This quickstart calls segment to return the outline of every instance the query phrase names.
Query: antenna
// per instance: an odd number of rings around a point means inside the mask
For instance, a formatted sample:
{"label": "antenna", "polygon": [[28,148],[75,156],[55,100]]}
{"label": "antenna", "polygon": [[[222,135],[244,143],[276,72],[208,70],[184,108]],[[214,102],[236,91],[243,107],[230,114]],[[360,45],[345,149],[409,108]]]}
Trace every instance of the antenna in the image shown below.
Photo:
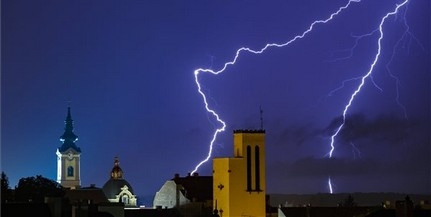
{"label": "antenna", "polygon": [[261,106],[259,107],[260,111],[260,116],[261,126],[261,130],[265,129],[263,127],[263,111]]}

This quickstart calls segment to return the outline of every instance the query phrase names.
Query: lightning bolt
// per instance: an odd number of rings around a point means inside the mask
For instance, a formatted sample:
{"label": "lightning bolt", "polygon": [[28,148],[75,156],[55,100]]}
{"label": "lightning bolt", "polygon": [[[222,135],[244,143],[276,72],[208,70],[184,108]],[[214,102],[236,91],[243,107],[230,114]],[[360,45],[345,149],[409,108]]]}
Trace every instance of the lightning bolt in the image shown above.
{"label": "lightning bolt", "polygon": [[336,58],[332,60],[328,61],[331,62],[337,62],[343,60],[349,59],[349,58],[353,57],[353,51],[359,44],[359,42],[362,38],[370,36],[374,34],[377,30],[377,29],[369,33],[362,35],[355,35],[351,34],[351,37],[355,38],[355,42],[352,47],[348,49],[344,49],[336,52],[349,52],[349,55],[342,57]]}
{"label": "lightning bolt", "polygon": [[350,142],[350,144],[352,148],[352,152],[354,159],[356,159],[356,155],[358,155],[359,158],[361,158],[361,153],[360,151],[353,142]]}
{"label": "lightning bolt", "polygon": [[206,94],[202,91],[202,87],[199,81],[199,77],[200,73],[210,73],[214,75],[217,75],[225,71],[230,65],[234,65],[237,61],[239,57],[242,52],[246,52],[254,54],[260,54],[267,50],[268,48],[277,47],[279,48],[284,47],[296,41],[305,37],[309,33],[313,30],[314,26],[318,24],[324,24],[332,20],[336,16],[351,5],[352,2],[360,2],[360,0],[349,0],[347,4],[339,8],[336,12],[332,13],[329,17],[323,20],[317,20],[311,23],[308,28],[301,34],[294,37],[286,42],[281,44],[273,43],[269,43],[259,50],[254,50],[246,47],[242,47],[237,50],[234,58],[230,61],[225,63],[223,67],[219,70],[215,71],[211,69],[198,68],[194,71],[195,81],[198,91],[202,98],[205,108],[207,112],[214,116],[217,121],[221,126],[215,130],[210,141],[209,150],[206,158],[199,162],[191,173],[192,174],[196,172],[199,168],[199,167],[205,163],[211,158],[213,146],[219,134],[225,131],[226,127],[226,123],[221,119],[218,113],[214,109],[210,108],[207,98]]}
{"label": "lightning bolt", "polygon": [[[367,79],[371,77],[375,66],[379,59],[381,52],[381,42],[384,37],[383,26],[385,22],[389,17],[397,14],[400,8],[407,4],[409,0],[405,0],[400,4],[396,4],[396,8],[392,11],[387,13],[380,21],[378,29],[379,37],[377,41],[377,52],[372,63],[370,65],[369,69],[361,79],[361,82],[351,96],[343,111],[342,117],[342,122],[339,126],[335,132],[331,137],[330,150],[328,154],[331,159],[335,149],[334,142],[335,144],[335,139],[345,124],[346,119],[346,115],[353,102],[355,98],[359,93],[362,89]],[[331,194],[333,193],[331,179],[329,176],[328,181],[328,187]]]}
{"label": "lightning bolt", "polygon": [[[423,49],[421,50],[425,50],[423,46],[420,42],[412,33],[405,17],[406,12],[407,13],[408,8],[407,5],[405,11],[404,9],[403,23],[405,30],[402,35],[399,39],[394,45],[390,59],[385,66],[386,70],[391,78],[395,80],[396,92],[396,101],[399,106],[402,109],[404,116],[405,119],[408,119],[407,111],[405,106],[400,102],[399,97],[400,97],[399,92],[400,81],[398,77],[392,73],[391,69],[390,71],[390,66],[395,56],[396,50],[404,40],[406,40],[408,44],[408,48],[409,50],[410,48],[410,44],[413,40]],[[408,54],[409,53],[411,52],[408,50]]]}
{"label": "lightning bolt", "polygon": [[[290,40],[282,44],[272,43],[267,44],[259,50],[254,50],[247,47],[242,47],[237,50],[233,60],[226,62],[220,70],[216,70],[200,68],[194,71],[195,81],[198,91],[202,98],[206,111],[214,116],[217,121],[221,126],[214,131],[212,138],[210,142],[208,154],[206,158],[199,162],[191,173],[195,173],[199,168],[202,165],[208,161],[211,157],[214,143],[220,133],[224,132],[226,128],[226,124],[215,110],[210,107],[205,94],[202,90],[202,87],[199,81],[199,77],[200,73],[210,73],[214,75],[217,75],[225,71],[230,65],[234,65],[237,61],[241,53],[246,52],[254,54],[260,54],[272,47],[277,47],[279,48],[287,46],[295,41],[303,38],[312,31],[315,25],[320,24],[324,24],[332,20],[336,16],[344,10],[349,7],[352,2],[360,2],[360,0],[349,0],[347,4],[341,7],[335,12],[330,15],[327,19],[314,21],[303,33],[294,37]],[[367,72],[362,77],[354,78],[353,80],[361,79],[360,83],[352,94],[342,113],[342,122],[331,137],[330,148],[328,155],[331,159],[335,148],[335,140],[338,135],[345,124],[347,113],[355,98],[362,89],[368,79],[372,81],[377,88],[381,90],[374,82],[372,78],[372,74],[375,66],[379,59],[381,52],[381,42],[384,37],[383,26],[385,22],[389,17],[397,14],[400,8],[407,4],[410,0],[404,0],[401,4],[397,4],[394,10],[386,14],[381,20],[379,24],[378,31],[379,37],[377,41],[377,52]],[[333,193],[331,176],[328,179],[328,185],[330,193]],[[358,41],[362,37],[357,37],[356,44]]]}
{"label": "lightning bolt", "polygon": [[328,180],[328,185],[330,193],[332,194],[333,192],[332,184],[331,177],[329,177]]}
{"label": "lightning bolt", "polygon": [[[367,37],[371,36],[377,32],[379,30],[377,29],[376,29],[371,32],[366,34],[360,35],[351,35],[354,39],[355,37],[355,42],[351,48],[342,50],[338,52],[345,52],[349,51],[349,55],[342,57],[337,58],[330,61],[328,62],[336,62],[352,58],[355,48],[359,45],[359,41],[364,38]],[[361,79],[363,77],[357,77],[348,79],[342,81],[342,85],[339,87],[329,92],[328,96],[331,96],[336,92],[344,88],[345,84],[346,83],[352,81]],[[372,82],[375,87],[382,92],[383,92],[383,89],[377,85],[372,76],[370,76]]]}

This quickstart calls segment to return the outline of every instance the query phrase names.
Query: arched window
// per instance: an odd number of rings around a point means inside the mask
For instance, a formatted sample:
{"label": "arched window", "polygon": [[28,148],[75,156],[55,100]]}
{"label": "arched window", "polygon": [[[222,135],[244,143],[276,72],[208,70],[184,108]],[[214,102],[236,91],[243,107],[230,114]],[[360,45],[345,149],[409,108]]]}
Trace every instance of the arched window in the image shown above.
{"label": "arched window", "polygon": [[67,176],[70,177],[74,176],[74,168],[71,166],[70,165],[67,169]]}
{"label": "arched window", "polygon": [[123,194],[121,198],[121,202],[125,204],[125,205],[129,204],[129,198],[127,194]]}

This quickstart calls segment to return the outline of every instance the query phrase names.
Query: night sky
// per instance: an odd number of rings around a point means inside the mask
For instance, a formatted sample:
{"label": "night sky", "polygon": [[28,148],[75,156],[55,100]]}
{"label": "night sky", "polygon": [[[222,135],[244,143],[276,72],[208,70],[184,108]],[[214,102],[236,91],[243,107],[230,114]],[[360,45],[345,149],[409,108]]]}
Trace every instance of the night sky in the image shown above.
{"label": "night sky", "polygon": [[[214,116],[207,112],[194,80],[194,70],[201,68],[218,70],[234,58],[237,49],[244,47],[259,50],[268,43],[283,43],[301,34],[316,20],[326,19],[340,7],[347,4],[347,0],[323,1],[308,0],[276,1],[85,1],[46,1],[2,0],[1,11],[1,167],[9,178],[10,185],[14,187],[22,177],[41,175],[56,180],[56,150],[61,144],[59,137],[63,134],[67,108],[70,104],[76,134],[79,138],[76,144],[81,148],[81,177],[83,186],[94,184],[100,188],[109,179],[114,157],[118,156],[126,179],[134,188],[136,194],[149,202],[157,190],[177,172],[184,176],[207,156],[209,143],[215,130],[220,127]],[[394,9],[399,0],[353,2],[329,23],[315,25],[312,32],[283,48],[270,48],[260,55],[242,52],[236,63],[217,75],[201,72],[199,79],[210,105],[227,124],[226,130],[217,137],[211,157],[232,157],[233,129],[259,129],[261,125],[260,106],[263,111],[263,123],[266,134],[267,193],[309,193],[328,192],[327,179],[332,178],[335,192],[376,192],[431,193],[431,71],[430,58],[431,6],[429,0],[412,0],[384,23],[380,57],[372,73],[348,110],[344,127],[336,138],[333,156],[328,158],[331,137],[342,121],[342,113],[351,95],[369,69],[377,53],[378,27],[383,16]],[[199,175],[211,175],[212,165],[211,161],[198,168]]]}

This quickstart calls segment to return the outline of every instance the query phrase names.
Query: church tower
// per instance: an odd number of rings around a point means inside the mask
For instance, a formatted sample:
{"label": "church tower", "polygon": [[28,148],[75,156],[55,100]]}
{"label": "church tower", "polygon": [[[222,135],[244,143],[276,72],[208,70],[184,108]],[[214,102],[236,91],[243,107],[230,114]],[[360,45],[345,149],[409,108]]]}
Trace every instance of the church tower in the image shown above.
{"label": "church tower", "polygon": [[59,138],[62,144],[57,150],[57,182],[64,187],[69,188],[75,188],[81,186],[80,173],[80,160],[81,148],[77,147],[75,143],[79,138],[74,134],[73,129],[73,121],[71,117],[70,107],[69,106],[65,122],[65,126],[63,135]]}
{"label": "church tower", "polygon": [[224,217],[251,216],[266,216],[266,202],[265,197],[266,193],[265,164],[265,130],[234,130],[234,157],[230,158],[217,158],[213,159],[213,205],[219,214]]}

